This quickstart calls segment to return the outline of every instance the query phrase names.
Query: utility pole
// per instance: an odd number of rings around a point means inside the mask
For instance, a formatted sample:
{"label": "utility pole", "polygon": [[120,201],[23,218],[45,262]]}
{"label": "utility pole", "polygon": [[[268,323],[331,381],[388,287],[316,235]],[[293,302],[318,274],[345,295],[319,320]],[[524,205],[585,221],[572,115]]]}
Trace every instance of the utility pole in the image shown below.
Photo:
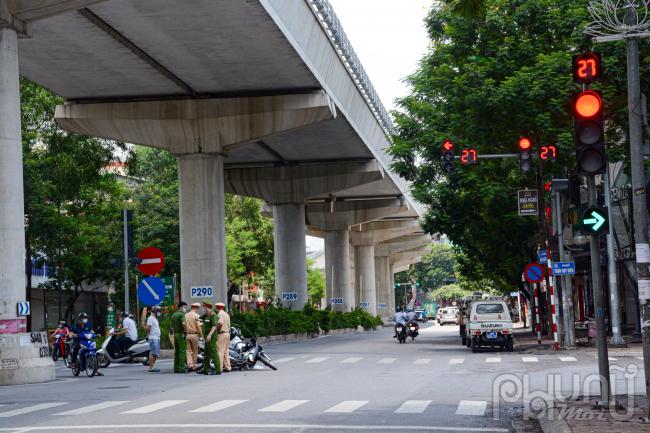
{"label": "utility pole", "polygon": [[609,232],[606,237],[607,241],[607,252],[608,258],[607,262],[608,270],[609,295],[610,303],[610,316],[613,335],[610,344],[620,346],[625,344],[622,336],[620,303],[617,276],[614,248],[614,232],[612,212],[611,193],[611,189],[609,171],[609,165],[604,173],[605,193],[605,205],[608,209],[608,216]]}
{"label": "utility pole", "polygon": [[[590,253],[591,265],[592,287],[594,305],[596,316],[596,332],[600,385],[601,405],[608,406],[611,398],[611,394],[607,340],[605,325],[604,290],[603,292],[600,258],[599,234],[592,233],[590,236]],[[597,196],[594,176],[587,176],[588,194],[588,204],[595,207],[597,204]]]}
{"label": "utility pole", "polygon": [[[564,332],[564,347],[575,347],[575,332],[573,306],[573,297],[572,282],[569,275],[562,275],[562,292]],[[564,247],[562,216],[561,196],[560,191],[556,188],[553,194],[556,222],[558,241],[559,257],[561,262],[567,262]],[[567,183],[567,191],[568,189],[568,180]]]}
{"label": "utility pole", "polygon": [[129,224],[128,217],[128,210],[125,208],[122,213],[123,219],[123,226],[124,256],[124,297],[124,311],[128,313],[129,309],[129,246],[129,232],[128,228]]}
{"label": "utility pole", "polygon": [[[636,258],[637,280],[642,322],[641,327],[643,346],[646,392],[646,396],[650,396],[650,306],[647,302],[650,298],[650,248],[648,244],[647,229],[645,178],[643,149],[641,95],[640,86],[639,53],[638,42],[637,38],[627,38],[627,45],[628,104],[629,116],[630,157],[632,180],[632,193]],[[626,10],[626,22],[629,24],[635,21],[634,16],[635,12],[631,7]],[[645,416],[650,417],[650,406]]]}

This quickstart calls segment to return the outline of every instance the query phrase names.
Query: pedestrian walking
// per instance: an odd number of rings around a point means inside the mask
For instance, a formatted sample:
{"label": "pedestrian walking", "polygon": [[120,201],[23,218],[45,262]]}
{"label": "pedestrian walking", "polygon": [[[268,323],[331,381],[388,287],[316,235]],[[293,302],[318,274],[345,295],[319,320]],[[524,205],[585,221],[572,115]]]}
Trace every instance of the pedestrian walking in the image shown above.
{"label": "pedestrian walking", "polygon": [[179,302],[178,309],[171,317],[171,325],[170,329],[173,333],[174,340],[174,373],[186,373],[186,354],[187,350],[186,335],[186,322],[185,315],[187,308],[187,304],[184,302]]}
{"label": "pedestrian walking", "polygon": [[[217,352],[217,327],[218,323],[217,316],[212,309],[212,305],[208,303],[204,303],[205,314],[201,317],[203,324],[203,334],[205,339],[204,360],[203,369],[196,372],[205,375],[214,374],[221,374],[220,361]],[[215,366],[215,373],[211,373],[211,362],[214,362]]]}
{"label": "pedestrian walking", "polygon": [[222,371],[229,372],[231,368],[228,349],[230,342],[230,333],[231,327],[229,314],[225,310],[225,304],[220,302],[215,304],[218,312],[217,317],[217,330],[218,334],[217,343],[218,356],[222,367]]}
{"label": "pedestrian walking", "polygon": [[[149,354],[149,367],[148,371],[151,373],[156,373],[161,371],[155,367],[155,365],[157,358],[160,354],[160,346],[161,332],[158,319],[161,316],[162,308],[158,305],[152,307],[150,316],[146,319],[145,328],[150,349]],[[145,306],[143,313],[147,310]]]}
{"label": "pedestrian walking", "polygon": [[196,371],[197,367],[197,360],[199,348],[199,337],[202,337],[202,327],[201,318],[198,313],[201,307],[201,303],[193,303],[191,306],[191,311],[187,312],[185,316],[186,328],[187,350],[186,358],[188,371]]}

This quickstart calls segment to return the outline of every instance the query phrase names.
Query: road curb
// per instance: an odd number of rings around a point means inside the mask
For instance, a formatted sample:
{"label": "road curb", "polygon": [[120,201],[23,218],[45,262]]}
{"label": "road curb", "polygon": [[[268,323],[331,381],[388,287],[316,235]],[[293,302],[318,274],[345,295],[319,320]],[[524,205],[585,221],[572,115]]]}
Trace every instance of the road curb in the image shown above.
{"label": "road curb", "polygon": [[573,431],[565,420],[560,418],[555,419],[551,419],[548,415],[546,410],[545,410],[537,416],[536,419],[539,424],[541,429],[543,433],[573,433]]}

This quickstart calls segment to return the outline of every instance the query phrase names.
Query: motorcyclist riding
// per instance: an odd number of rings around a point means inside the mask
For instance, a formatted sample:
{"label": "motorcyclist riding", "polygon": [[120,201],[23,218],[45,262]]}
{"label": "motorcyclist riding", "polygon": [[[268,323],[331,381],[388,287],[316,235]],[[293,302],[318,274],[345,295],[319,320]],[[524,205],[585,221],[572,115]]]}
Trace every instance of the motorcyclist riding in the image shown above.
{"label": "motorcyclist riding", "polygon": [[406,319],[405,315],[402,310],[402,306],[398,306],[394,317],[395,319],[395,324],[400,323],[404,325],[406,325]]}
{"label": "motorcyclist riding", "polygon": [[[78,363],[78,354],[80,349],[81,339],[83,338],[83,334],[92,333],[92,327],[88,320],[88,316],[84,311],[78,314],[78,319],[71,328],[69,336],[73,338],[72,359],[72,363]],[[104,375],[97,370],[96,375],[102,376]]]}

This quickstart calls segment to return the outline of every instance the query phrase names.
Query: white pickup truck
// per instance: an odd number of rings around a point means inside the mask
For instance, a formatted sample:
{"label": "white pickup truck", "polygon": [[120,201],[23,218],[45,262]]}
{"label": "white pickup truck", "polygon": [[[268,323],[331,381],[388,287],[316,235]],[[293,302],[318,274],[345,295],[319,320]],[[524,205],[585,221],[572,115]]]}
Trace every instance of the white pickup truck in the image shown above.
{"label": "white pickup truck", "polygon": [[501,299],[487,299],[472,302],[469,317],[469,321],[466,328],[467,336],[467,346],[471,348],[472,352],[476,353],[480,347],[484,346],[495,347],[500,346],[502,350],[513,351],[513,323],[506,302]]}

